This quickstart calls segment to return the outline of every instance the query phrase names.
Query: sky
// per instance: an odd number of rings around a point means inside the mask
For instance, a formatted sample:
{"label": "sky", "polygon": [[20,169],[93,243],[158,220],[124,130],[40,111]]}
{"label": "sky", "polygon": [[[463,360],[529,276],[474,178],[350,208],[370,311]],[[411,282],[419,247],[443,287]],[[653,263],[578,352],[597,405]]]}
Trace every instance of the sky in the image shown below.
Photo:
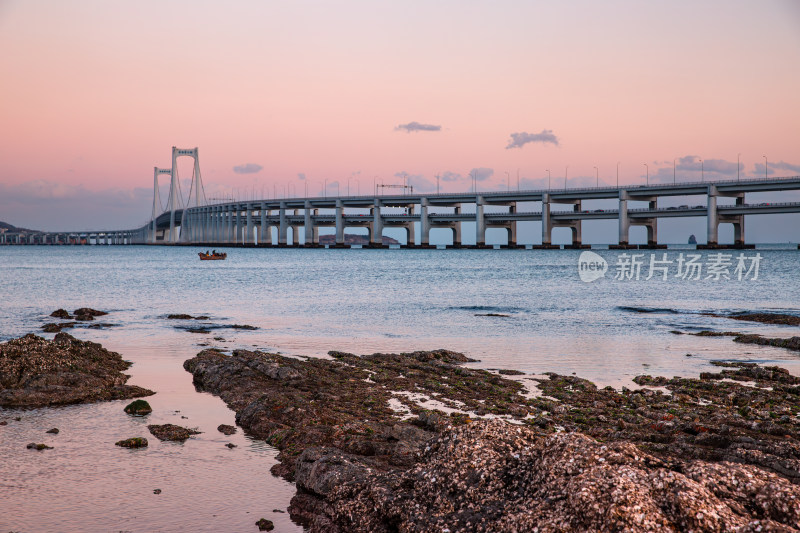
{"label": "sky", "polygon": [[[519,174],[521,188],[547,188],[549,168],[552,182],[572,186],[609,183],[631,184],[673,180],[699,180],[702,162],[706,180],[732,178],[752,176],[800,175],[800,3],[795,0],[565,1],[561,2],[440,0],[391,2],[359,1],[92,1],[0,0],[0,221],[45,230],[134,227],[148,220],[152,206],[153,166],[170,167],[172,146],[199,149],[202,179],[208,197],[320,194],[326,181],[330,192],[371,193],[374,183],[401,184],[405,176],[418,192],[435,191],[437,174],[442,191],[467,191],[475,174],[481,191],[514,188]],[[191,159],[181,159],[180,178],[191,179]]]}

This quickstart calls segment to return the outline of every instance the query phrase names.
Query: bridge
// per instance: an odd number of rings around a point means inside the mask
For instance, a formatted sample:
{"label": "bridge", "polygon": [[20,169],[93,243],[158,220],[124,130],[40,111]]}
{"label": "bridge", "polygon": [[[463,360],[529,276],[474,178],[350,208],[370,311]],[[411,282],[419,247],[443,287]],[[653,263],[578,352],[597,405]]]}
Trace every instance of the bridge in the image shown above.
{"label": "bridge", "polygon": [[[142,227],[123,231],[0,233],[0,244],[181,244],[213,247],[232,246],[320,247],[319,227],[335,228],[335,247],[345,247],[345,228],[367,228],[369,247],[382,247],[384,227],[405,229],[407,247],[430,248],[431,229],[444,228],[452,232],[453,247],[487,248],[486,229],[501,228],[507,232],[507,247],[525,247],[517,242],[518,222],[536,221],[541,223],[541,242],[532,248],[560,248],[552,243],[552,230],[558,227],[570,228],[572,236],[570,248],[584,248],[581,238],[583,223],[594,220],[617,220],[619,228],[618,243],[611,248],[664,247],[658,243],[658,219],[678,217],[707,217],[707,244],[698,247],[753,247],[745,242],[745,215],[800,213],[800,202],[774,203],[746,202],[746,194],[800,190],[800,176],[707,182],[674,183],[633,186],[493,191],[462,193],[406,194],[406,188],[397,194],[268,199],[211,203],[206,200],[201,178],[197,149],[172,148],[172,168],[154,167],[154,200],[150,221]],[[193,157],[194,167],[188,200],[184,202],[176,170],[178,157]],[[703,196],[706,200],[698,206],[659,207],[659,199],[672,196]],[[629,236],[631,226],[644,226],[647,233],[647,245],[630,245]],[[718,226],[730,223],[734,229],[734,241],[731,246],[718,243]],[[162,207],[159,196],[159,178],[163,175],[170,175],[170,191],[166,207]],[[615,200],[616,209],[583,209],[583,202],[589,200]],[[475,245],[462,245],[462,225],[465,221],[475,228]],[[536,204],[536,211],[518,211],[518,204]],[[729,198],[728,202],[718,203],[719,198]],[[300,243],[300,228],[305,236]]]}

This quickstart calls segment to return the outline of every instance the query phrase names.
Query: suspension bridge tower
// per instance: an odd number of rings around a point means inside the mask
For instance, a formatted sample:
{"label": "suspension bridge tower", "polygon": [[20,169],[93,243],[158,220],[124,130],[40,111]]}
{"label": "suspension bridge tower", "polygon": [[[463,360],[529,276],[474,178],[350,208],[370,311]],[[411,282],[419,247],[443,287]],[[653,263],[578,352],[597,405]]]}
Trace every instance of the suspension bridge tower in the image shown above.
{"label": "suspension bridge tower", "polygon": [[[200,172],[198,153],[198,148],[186,149],[179,148],[172,146],[172,161],[170,190],[166,210],[170,212],[170,227],[167,242],[174,243],[178,241],[178,234],[176,228],[176,210],[191,207],[198,207],[206,204],[205,195]],[[181,189],[177,161],[178,157],[192,157],[194,162],[192,177],[189,194],[186,204],[184,204]],[[181,226],[185,227],[187,219],[184,215],[181,222]]]}

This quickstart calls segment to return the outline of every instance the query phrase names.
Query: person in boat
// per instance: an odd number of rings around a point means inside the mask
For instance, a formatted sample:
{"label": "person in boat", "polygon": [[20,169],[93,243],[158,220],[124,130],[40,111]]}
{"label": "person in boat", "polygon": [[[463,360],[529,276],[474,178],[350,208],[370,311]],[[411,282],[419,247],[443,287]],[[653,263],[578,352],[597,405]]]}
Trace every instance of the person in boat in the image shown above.
{"label": "person in boat", "polygon": [[205,253],[206,257],[207,256],[209,255],[209,251],[207,250]]}
{"label": "person in boat", "polygon": [[212,250],[212,254],[210,255],[216,256],[217,254],[216,250]]}

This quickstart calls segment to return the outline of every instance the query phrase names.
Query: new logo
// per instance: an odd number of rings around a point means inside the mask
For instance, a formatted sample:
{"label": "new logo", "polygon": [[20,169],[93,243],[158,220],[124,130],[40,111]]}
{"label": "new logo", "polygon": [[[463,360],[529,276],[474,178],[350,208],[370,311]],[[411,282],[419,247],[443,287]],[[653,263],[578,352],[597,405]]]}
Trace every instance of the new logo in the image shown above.
{"label": "new logo", "polygon": [[591,282],[603,277],[608,269],[608,265],[605,259],[596,253],[589,251],[585,251],[580,254],[578,261],[578,273],[582,282]]}

